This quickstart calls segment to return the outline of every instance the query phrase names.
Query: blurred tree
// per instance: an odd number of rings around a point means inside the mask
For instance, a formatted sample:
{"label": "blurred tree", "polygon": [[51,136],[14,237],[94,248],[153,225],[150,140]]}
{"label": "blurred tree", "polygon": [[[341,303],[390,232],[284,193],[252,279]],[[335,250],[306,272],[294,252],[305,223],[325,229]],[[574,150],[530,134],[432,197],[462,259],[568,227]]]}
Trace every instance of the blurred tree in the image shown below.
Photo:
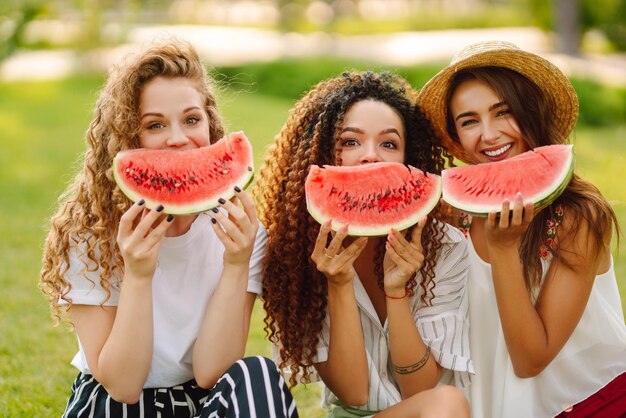
{"label": "blurred tree", "polygon": [[555,18],[555,30],[557,50],[570,55],[577,55],[579,52],[579,48],[581,36],[580,27],[580,4],[579,0],[553,0],[553,11]]}
{"label": "blurred tree", "polygon": [[596,28],[602,31],[615,48],[622,51],[626,51],[626,0],[598,0],[592,1],[588,0],[584,0],[582,9],[583,15],[583,23],[590,28]]}
{"label": "blurred tree", "polygon": [[[626,0],[554,0],[550,1],[540,0],[529,0],[529,4],[536,23],[545,30],[556,31],[559,41],[568,42],[577,42],[576,51],[580,43],[581,35],[592,29],[600,30],[617,49],[626,51]],[[558,23],[562,19],[575,19],[576,25],[568,30],[578,31],[577,35],[561,35],[561,31],[565,31],[569,29],[563,29],[564,22]],[[568,38],[563,40],[563,36]]]}
{"label": "blurred tree", "polygon": [[279,29],[285,31],[295,31],[305,18],[306,7],[310,2],[310,0],[277,0],[276,3],[278,7],[280,15],[279,22]]}
{"label": "blurred tree", "polygon": [[84,33],[79,46],[86,51],[100,45],[101,39],[103,9],[106,5],[97,0],[81,0],[84,19],[83,33]]}
{"label": "blurred tree", "polygon": [[23,37],[27,24],[36,18],[45,9],[42,1],[32,0],[34,1],[10,1],[4,2],[0,8],[0,26],[3,30],[0,34],[0,62],[4,60],[14,53],[17,48],[23,44]]}

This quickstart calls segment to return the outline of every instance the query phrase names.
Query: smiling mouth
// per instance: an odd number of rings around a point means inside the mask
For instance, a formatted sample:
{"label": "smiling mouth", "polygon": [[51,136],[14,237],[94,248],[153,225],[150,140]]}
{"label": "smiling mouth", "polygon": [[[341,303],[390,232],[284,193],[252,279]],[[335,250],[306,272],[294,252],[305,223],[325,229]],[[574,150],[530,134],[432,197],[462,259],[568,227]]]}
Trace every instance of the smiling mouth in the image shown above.
{"label": "smiling mouth", "polygon": [[501,155],[508,151],[512,146],[512,144],[508,144],[494,150],[486,150],[482,152],[489,157],[496,157]]}

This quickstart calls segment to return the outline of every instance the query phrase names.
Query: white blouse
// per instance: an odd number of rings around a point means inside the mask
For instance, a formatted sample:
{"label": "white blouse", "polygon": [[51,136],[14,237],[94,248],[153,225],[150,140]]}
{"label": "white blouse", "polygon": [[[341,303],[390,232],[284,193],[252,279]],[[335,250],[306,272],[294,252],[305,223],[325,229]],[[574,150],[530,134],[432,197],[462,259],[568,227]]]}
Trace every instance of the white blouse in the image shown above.
{"label": "white blouse", "polygon": [[[154,388],[169,387],[183,383],[193,378],[192,362],[193,348],[209,301],[220,279],[223,267],[224,246],[213,231],[209,216],[199,215],[193,223],[189,231],[181,236],[164,238],[159,251],[157,268],[152,283],[154,343],[151,367],[143,388]],[[100,271],[97,265],[88,259],[84,253],[86,247],[84,242],[71,249],[69,258],[70,264],[65,277],[73,286],[68,294],[74,304],[91,305],[101,305],[106,297],[106,293],[99,282]],[[261,293],[262,277],[262,265],[267,237],[266,230],[262,226],[258,231],[250,263],[248,291],[257,294]],[[121,278],[119,274],[111,278],[111,294],[104,306],[118,306],[120,291],[119,282]],[[79,350],[71,363],[82,372],[91,375],[83,348],[79,340]],[[89,267],[88,271],[83,271],[85,266]]]}
{"label": "white blouse", "polygon": [[[470,346],[476,373],[473,377],[470,389],[472,416],[476,418],[533,418],[553,417],[569,407],[589,397],[626,370],[626,329],[612,259],[609,271],[596,277],[586,308],[572,335],[551,363],[537,376],[530,378],[520,378],[515,375],[501,328],[493,284],[491,266],[480,258],[468,239],[470,255],[469,292],[470,326]],[[551,261],[542,261],[544,277]]]}
{"label": "white blouse", "polygon": [[[470,376],[474,371],[470,356],[466,283],[468,270],[468,258],[467,243],[462,234],[456,229],[448,227],[435,267],[434,294],[431,306],[424,306],[421,301],[422,290],[418,285],[416,294],[411,298],[411,306],[415,323],[424,341],[430,347],[433,357],[445,370],[439,383],[455,385],[461,388],[467,387],[470,382]],[[353,281],[363,331],[369,371],[369,393],[367,405],[353,408],[363,411],[380,411],[400,402],[402,398],[392,368],[389,347],[388,323],[381,324],[374,307],[365,289],[360,280]],[[316,362],[326,361],[328,356],[330,333],[330,320],[327,314],[317,348]],[[324,388],[323,406],[327,408],[340,402],[328,388]]]}

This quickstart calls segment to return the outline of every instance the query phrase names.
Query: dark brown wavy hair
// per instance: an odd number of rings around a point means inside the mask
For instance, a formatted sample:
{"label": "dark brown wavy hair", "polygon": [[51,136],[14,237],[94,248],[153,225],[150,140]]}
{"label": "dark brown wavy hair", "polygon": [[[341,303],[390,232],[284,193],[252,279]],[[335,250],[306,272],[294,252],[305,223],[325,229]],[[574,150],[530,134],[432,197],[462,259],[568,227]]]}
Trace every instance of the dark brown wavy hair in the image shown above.
{"label": "dark brown wavy hair", "polygon": [[[142,86],[157,77],[189,79],[204,98],[210,126],[210,141],[215,142],[223,136],[223,123],[217,109],[213,81],[208,77],[206,68],[202,64],[196,51],[188,42],[169,38],[157,42],[141,52],[129,56],[111,71],[96,103],[94,115],[86,134],[87,149],[84,154],[82,167],[59,199],[58,211],[51,218],[50,229],[45,242],[39,286],[41,290],[49,299],[53,318],[57,324],[72,302],[67,296],[72,286],[64,277],[68,269],[70,248],[84,242],[87,246],[86,254],[93,268],[100,268],[100,284],[110,296],[111,278],[124,265],[116,240],[119,219],[132,203],[117,187],[113,177],[112,163],[117,151],[139,147],[139,103]],[[61,299],[68,303],[63,310],[59,303]]]}
{"label": "dark brown wavy hair", "polygon": [[[392,107],[401,117],[404,123],[406,143],[405,163],[429,172],[439,174],[450,156],[438,147],[438,141],[428,121],[415,102],[416,93],[404,79],[391,73],[349,72],[338,77],[321,82],[305,95],[291,111],[287,121],[269,149],[259,173],[253,194],[261,222],[267,227],[269,237],[264,272],[263,292],[266,329],[271,341],[280,345],[281,367],[289,366],[291,370],[290,385],[296,385],[300,371],[304,382],[309,377],[327,306],[327,280],[310,259],[320,226],[307,212],[304,189],[305,180],[311,165],[336,165],[336,147],[345,114],[354,103],[364,100],[379,101]],[[444,233],[445,224],[434,220],[440,216],[438,206],[431,214],[422,236],[425,260],[418,276],[414,275],[408,283],[410,294],[414,294],[418,284],[423,291],[421,298],[424,303],[431,303],[435,263]],[[374,263],[381,290],[383,274],[384,239],[379,239]]]}
{"label": "dark brown wavy hair", "polygon": [[[620,231],[616,215],[610,204],[595,186],[574,174],[564,192],[552,203],[537,213],[523,236],[519,251],[527,287],[530,292],[539,287],[543,271],[539,255],[541,245],[545,246],[555,258],[559,259],[560,250],[559,243],[574,237],[582,219],[589,225],[591,236],[587,238],[594,240],[599,254],[608,244],[605,239],[611,232],[611,228],[615,227],[619,243]],[[541,89],[531,80],[515,71],[506,68],[486,66],[459,71],[451,80],[447,93],[447,130],[451,138],[458,142],[458,136],[450,110],[451,99],[457,87],[465,81],[475,79],[480,81],[491,87],[499,98],[507,104],[520,129],[528,149],[549,145],[568,143],[568,138],[562,136],[555,125],[554,112]],[[560,205],[568,214],[573,223],[567,233],[557,228],[556,246],[548,244],[547,223],[556,216],[556,208]]]}

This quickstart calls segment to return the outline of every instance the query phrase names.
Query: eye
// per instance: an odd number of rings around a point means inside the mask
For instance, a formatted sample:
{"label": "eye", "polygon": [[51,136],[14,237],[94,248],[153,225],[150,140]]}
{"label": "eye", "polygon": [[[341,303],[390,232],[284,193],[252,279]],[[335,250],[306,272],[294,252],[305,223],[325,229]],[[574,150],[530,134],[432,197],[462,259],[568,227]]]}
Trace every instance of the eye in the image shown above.
{"label": "eye", "polygon": [[358,141],[356,139],[352,138],[341,139],[341,146],[344,147],[350,147],[358,145]]}
{"label": "eye", "polygon": [[147,129],[150,130],[154,130],[163,128],[165,126],[160,122],[152,122],[147,125]]}
{"label": "eye", "polygon": [[398,147],[395,141],[390,140],[382,142],[380,146],[384,148],[395,149],[399,148]]}
{"label": "eye", "polygon": [[506,108],[501,108],[496,114],[497,117],[505,116],[511,114],[511,113],[510,109]]}
{"label": "eye", "polygon": [[193,125],[197,124],[200,120],[201,119],[195,116],[189,116],[185,121],[186,124],[189,125]]}
{"label": "eye", "polygon": [[463,127],[471,126],[472,125],[477,123],[479,122],[475,119],[465,119],[461,121],[460,126]]}

